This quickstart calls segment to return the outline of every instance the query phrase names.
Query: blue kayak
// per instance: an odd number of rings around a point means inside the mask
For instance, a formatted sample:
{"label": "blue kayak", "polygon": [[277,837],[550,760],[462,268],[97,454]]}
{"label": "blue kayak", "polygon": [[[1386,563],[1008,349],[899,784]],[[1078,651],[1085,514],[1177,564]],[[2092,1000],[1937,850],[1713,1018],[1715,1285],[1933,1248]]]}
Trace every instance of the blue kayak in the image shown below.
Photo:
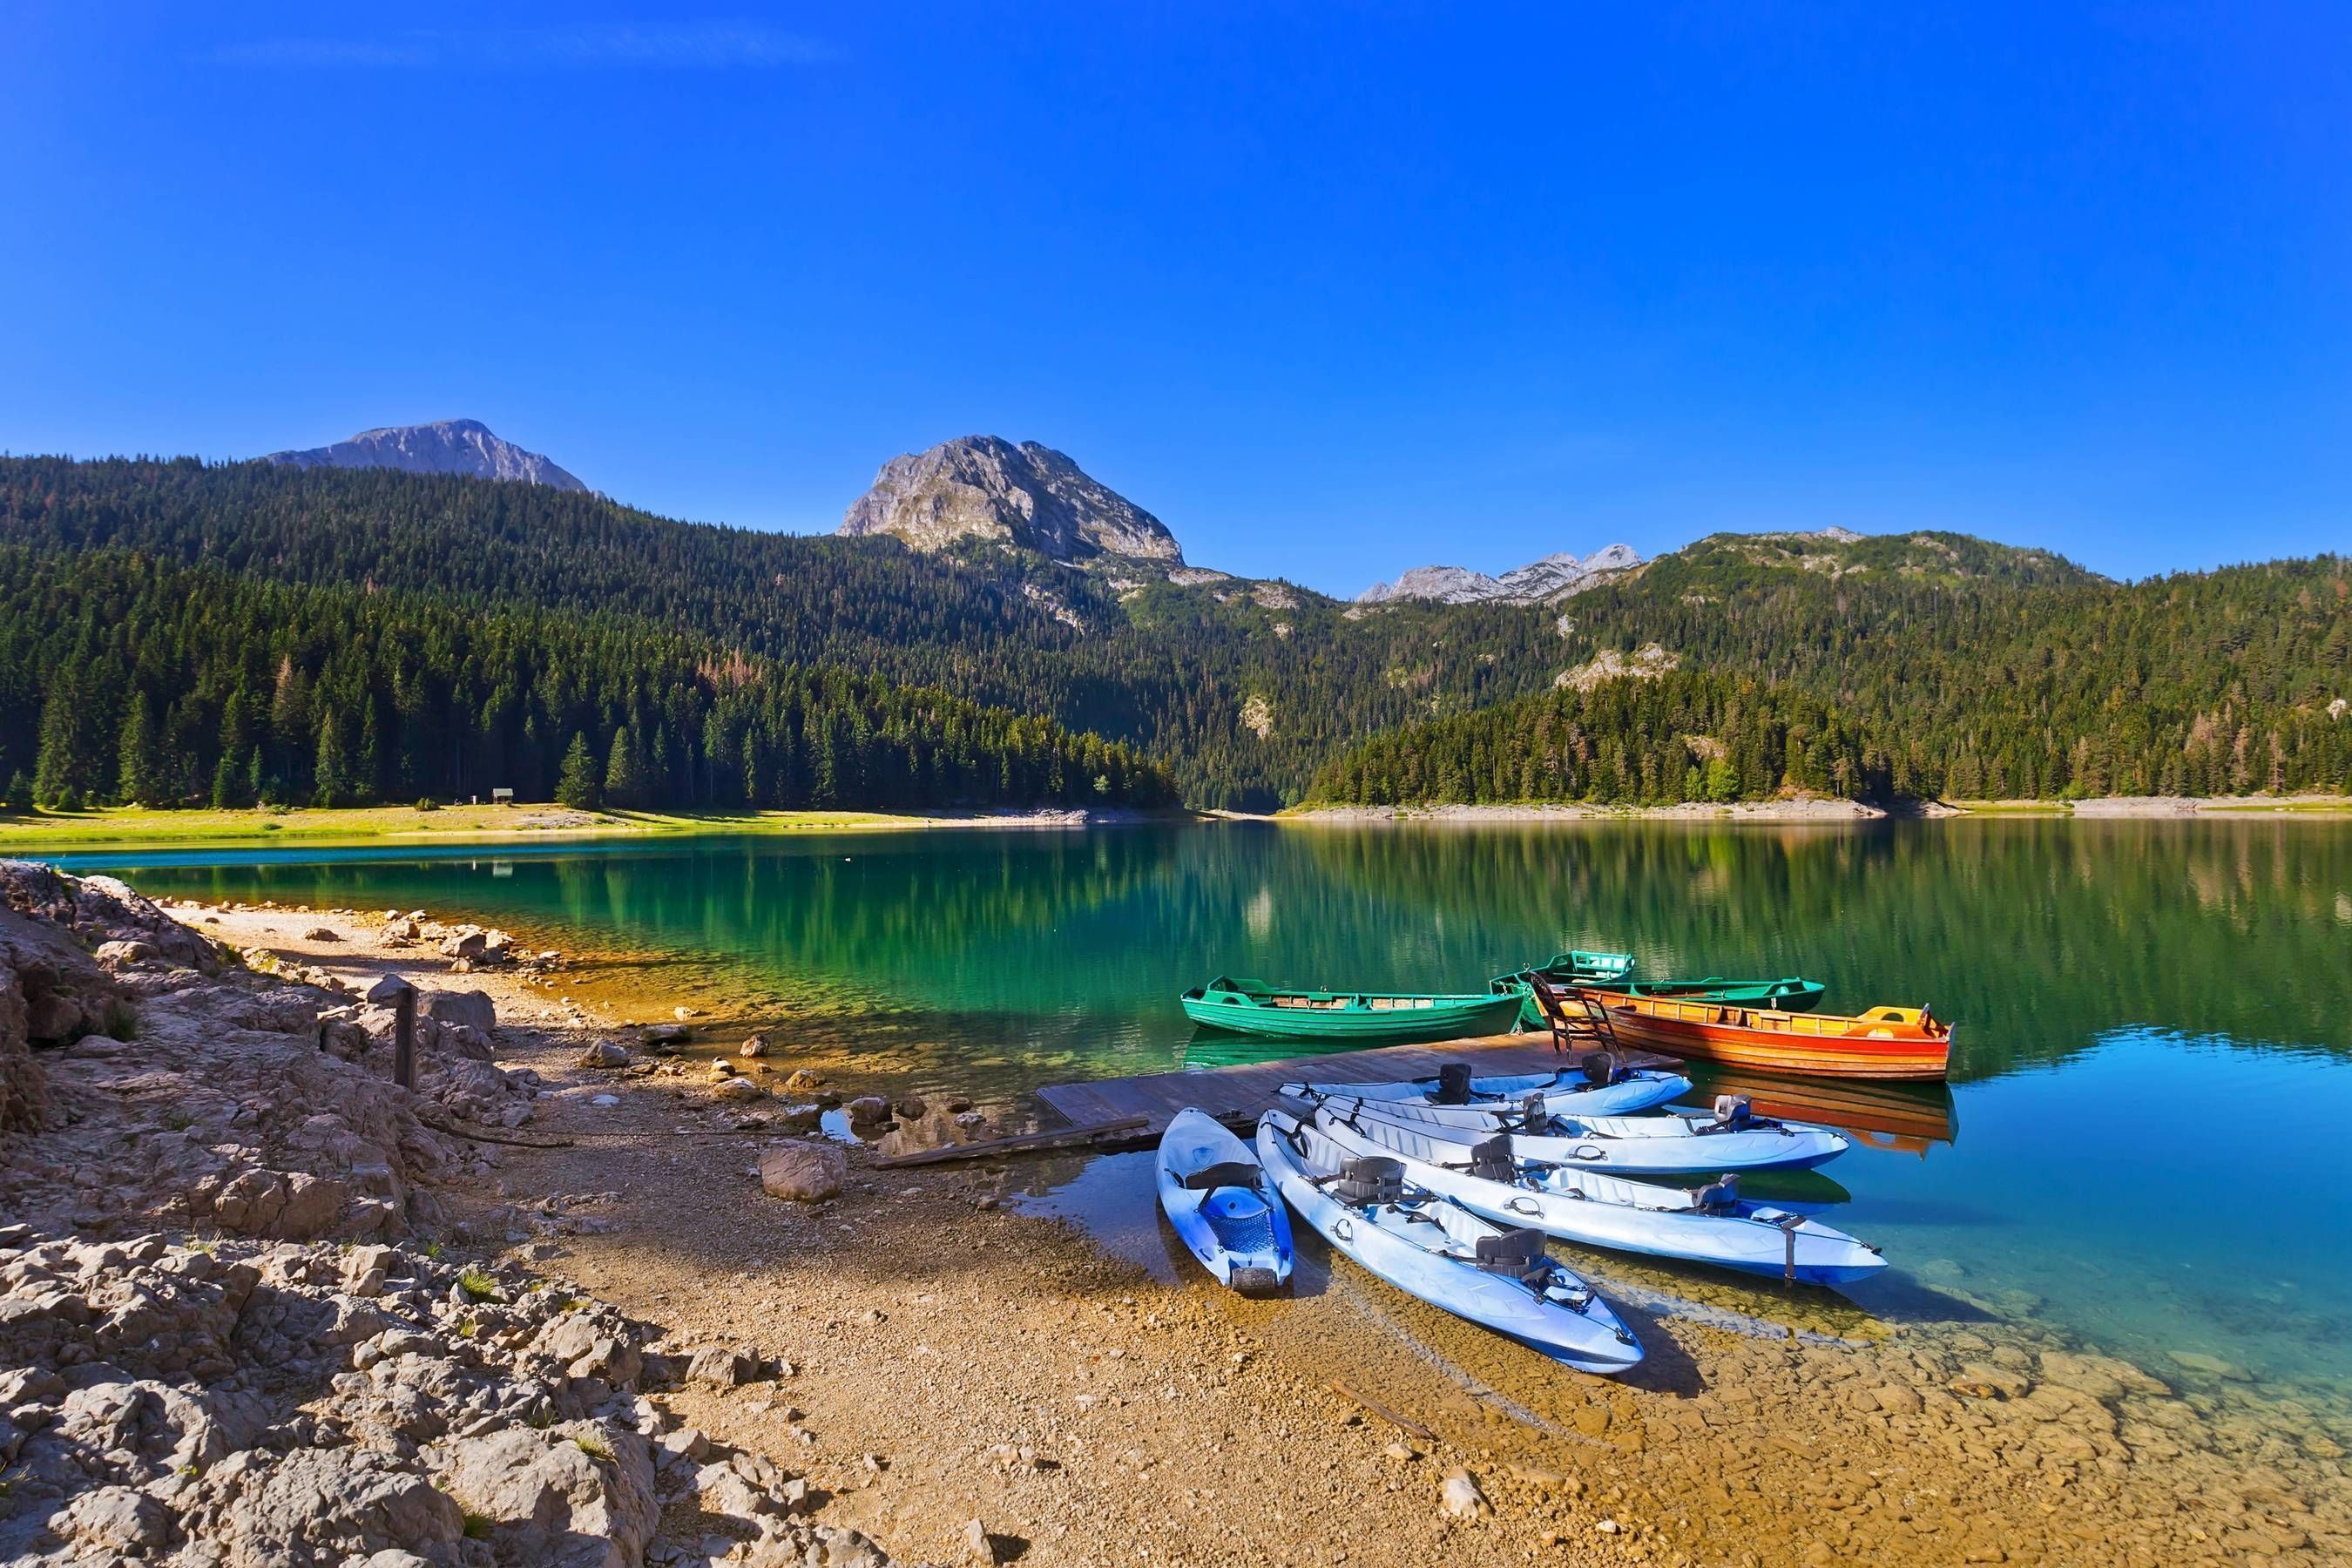
{"label": "blue kayak", "polygon": [[1507,1136],[1515,1159],[1634,1175],[1706,1174],[1734,1171],[1804,1170],[1825,1163],[1849,1149],[1849,1141],[1831,1128],[1755,1117],[1738,1097],[1724,1097],[1726,1103],[1715,1116],[1679,1114],[1640,1116],[1549,1116],[1532,1127],[1519,1109],[1428,1105],[1335,1098],[1318,1102],[1317,1111],[1340,1121],[1377,1121],[1407,1126],[1436,1140],[1465,1145]]}
{"label": "blue kayak", "polygon": [[1246,1294],[1274,1291],[1290,1279],[1294,1261],[1292,1234],[1285,1207],[1250,1147],[1205,1113],[1190,1108],[1173,1116],[1160,1141],[1156,1160],[1160,1205],[1186,1247],[1220,1282]]}
{"label": "blue kayak", "polygon": [[1673,1072],[1601,1065],[1596,1079],[1594,1064],[1563,1068],[1549,1073],[1471,1076],[1465,1064],[1449,1063],[1436,1076],[1389,1082],[1296,1082],[1280,1085],[1278,1095],[1312,1103],[1333,1098],[1431,1106],[1472,1106],[1524,1110],[1531,1097],[1540,1097],[1545,1116],[1621,1115],[1649,1110],[1686,1097],[1692,1090],[1691,1079]]}
{"label": "blue kayak", "polygon": [[1623,1373],[1642,1360],[1642,1346],[1605,1301],[1572,1272],[1545,1253],[1540,1233],[1488,1222],[1457,1203],[1402,1181],[1402,1163],[1390,1157],[1349,1158],[1317,1128],[1277,1110],[1261,1117],[1256,1136],[1257,1156],[1283,1196],[1332,1247],[1378,1278],[1425,1302],[1485,1327],[1577,1370],[1601,1374]]}
{"label": "blue kayak", "polygon": [[1800,1205],[1760,1203],[1741,1198],[1737,1177],[1727,1175],[1696,1193],[1560,1164],[1523,1163],[1513,1158],[1506,1139],[1467,1148],[1403,1124],[1363,1118],[1349,1125],[1319,1113],[1317,1127],[1346,1157],[1388,1156],[1402,1162],[1406,1179],[1499,1223],[1525,1226],[1577,1244],[1704,1264],[1792,1281],[1841,1285],[1875,1274],[1886,1266],[1876,1249],[1801,1212]]}

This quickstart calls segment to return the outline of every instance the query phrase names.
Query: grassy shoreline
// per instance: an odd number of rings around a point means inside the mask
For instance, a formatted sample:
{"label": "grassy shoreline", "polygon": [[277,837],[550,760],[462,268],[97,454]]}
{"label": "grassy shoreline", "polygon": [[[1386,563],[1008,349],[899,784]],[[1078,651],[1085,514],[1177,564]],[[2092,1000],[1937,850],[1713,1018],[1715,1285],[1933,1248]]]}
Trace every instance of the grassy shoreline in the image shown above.
{"label": "grassy shoreline", "polygon": [[[1026,812],[955,812],[901,814],[845,810],[685,812],[579,811],[556,806],[460,805],[421,810],[414,805],[333,808],[167,810],[128,806],[67,812],[0,812],[0,856],[121,847],[300,843],[307,845],[567,842],[685,837],[887,832],[929,829],[1064,827],[1163,818],[1137,813],[1050,809]],[[1165,820],[1192,820],[1188,814],[1170,813]]]}
{"label": "grassy shoreline", "polygon": [[[16,856],[103,849],[293,843],[310,845],[528,843],[727,836],[778,836],[955,829],[1062,828],[1152,822],[1270,822],[1301,826],[1559,821],[1849,822],[1882,819],[1884,813],[1851,801],[1811,800],[1660,807],[1557,805],[1290,808],[1276,814],[1065,810],[891,813],[848,810],[777,810],[718,812],[586,811],[541,805],[327,808],[163,809],[116,805],[75,812],[0,811],[0,855]],[[2079,802],[2015,800],[1945,802],[1926,819],[2012,816],[2160,820],[2247,815],[2352,816],[2352,795],[2191,798],[2107,797]]]}

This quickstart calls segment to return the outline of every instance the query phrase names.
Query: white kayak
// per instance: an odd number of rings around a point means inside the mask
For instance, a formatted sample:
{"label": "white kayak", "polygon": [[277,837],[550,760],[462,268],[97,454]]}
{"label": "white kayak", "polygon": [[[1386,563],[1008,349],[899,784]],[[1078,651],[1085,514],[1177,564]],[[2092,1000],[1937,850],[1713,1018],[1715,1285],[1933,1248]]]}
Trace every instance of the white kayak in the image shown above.
{"label": "white kayak", "polygon": [[1643,1359],[1640,1344],[1607,1304],[1577,1276],[1545,1254],[1540,1232],[1489,1223],[1459,1205],[1402,1182],[1402,1163],[1384,1155],[1351,1160],[1318,1129],[1277,1110],[1261,1117],[1255,1141],[1260,1161],[1291,1206],[1337,1249],[1390,1285],[1579,1370],[1602,1374],[1622,1373]]}
{"label": "white kayak", "polygon": [[1465,1148],[1400,1124],[1361,1118],[1354,1126],[1318,1118],[1318,1130],[1348,1158],[1384,1154],[1402,1162],[1407,1179],[1502,1223],[1532,1226],[1554,1237],[1593,1247],[1689,1261],[1818,1285],[1845,1283],[1874,1274],[1886,1266],[1875,1248],[1803,1215],[1737,1197],[1737,1177],[1727,1176],[1699,1193],[1610,1176],[1580,1167],[1516,1163],[1493,1145]]}
{"label": "white kayak", "polygon": [[1589,1055],[1584,1065],[1546,1073],[1473,1077],[1465,1063],[1445,1063],[1439,1075],[1393,1082],[1349,1083],[1296,1082],[1280,1085],[1278,1094],[1310,1104],[1334,1097],[1406,1104],[1525,1110],[1529,1098],[1538,1097],[1547,1116],[1625,1114],[1651,1109],[1686,1096],[1693,1087],[1689,1079],[1668,1071],[1614,1067],[1602,1052]]}
{"label": "white kayak", "polygon": [[1549,1117],[1538,1131],[1524,1131],[1524,1119],[1517,1111],[1477,1107],[1435,1107],[1400,1102],[1332,1098],[1319,1102],[1317,1110],[1340,1120],[1379,1120],[1413,1127],[1439,1140],[1466,1144],[1500,1135],[1510,1137],[1515,1158],[1635,1174],[1698,1174],[1734,1171],[1790,1170],[1815,1167],[1844,1152],[1850,1145],[1844,1135],[1825,1127],[1759,1119],[1746,1112],[1746,1101],[1726,1096],[1716,1116],[1685,1114],[1617,1117]]}
{"label": "white kayak", "polygon": [[1295,1260],[1288,1215],[1250,1146],[1201,1110],[1187,1108],[1171,1118],[1159,1146],[1156,1164],[1160,1202],[1185,1246],[1219,1281],[1244,1293],[1270,1293],[1289,1279]]}

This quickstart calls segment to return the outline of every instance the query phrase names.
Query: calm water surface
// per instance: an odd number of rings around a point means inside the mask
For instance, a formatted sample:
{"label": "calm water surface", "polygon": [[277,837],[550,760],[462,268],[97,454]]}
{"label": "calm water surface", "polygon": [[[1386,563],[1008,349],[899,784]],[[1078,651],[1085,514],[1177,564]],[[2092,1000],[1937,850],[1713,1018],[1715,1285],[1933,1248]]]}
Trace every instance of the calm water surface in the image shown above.
{"label": "calm water surface", "polygon": [[329,850],[68,858],[70,868],[113,869],[152,893],[469,913],[561,942],[563,933],[673,958],[679,987],[757,999],[744,1018],[928,1085],[992,1090],[1230,1058],[1231,1043],[1192,1037],[1175,994],[1221,969],[1306,984],[1479,990],[1490,975],[1568,945],[1633,949],[1645,975],[1801,973],[1827,983],[1831,1009],[1927,1002],[1959,1026],[1950,1095],[1885,1092],[1822,1110],[1871,1141],[1822,1173],[1850,1196],[1832,1222],[1885,1247],[1897,1277],[1856,1297],[1890,1313],[1920,1284],[1958,1289],[2009,1313],[2040,1315],[2159,1368],[2169,1350],[2202,1350],[2336,1402],[2352,1392],[2352,832],[2328,823],[2280,819],[2182,823],[1975,822],[1844,828],[1641,825],[1346,831],[1250,827],[920,834],[484,851]]}

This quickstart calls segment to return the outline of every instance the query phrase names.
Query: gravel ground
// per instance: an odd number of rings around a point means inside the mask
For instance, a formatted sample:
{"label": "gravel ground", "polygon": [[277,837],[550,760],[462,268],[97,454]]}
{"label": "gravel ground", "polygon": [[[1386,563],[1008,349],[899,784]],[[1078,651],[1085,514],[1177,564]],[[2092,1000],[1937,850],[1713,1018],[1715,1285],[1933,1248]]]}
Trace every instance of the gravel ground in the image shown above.
{"label": "gravel ground", "polygon": [[[1757,1294],[1612,1264],[1594,1272],[1642,1337],[1650,1359],[1623,1384],[1580,1375],[1433,1311],[1308,1247],[1294,1298],[1253,1303],[1168,1266],[1140,1162],[1060,1157],[877,1171],[856,1150],[842,1194],[811,1205],[769,1197],[756,1169],[776,1130],[734,1127],[782,1103],[719,1103],[698,1051],[736,1045],[705,1018],[690,1055],[595,1070],[573,1066],[591,1041],[639,1042],[625,1020],[667,1021],[667,998],[606,968],[593,988],[553,967],[469,975],[499,1002],[501,1067],[534,1068],[551,1088],[513,1138],[570,1146],[498,1149],[494,1186],[444,1196],[478,1234],[667,1331],[665,1348],[740,1345],[793,1364],[781,1381],[677,1394],[676,1413],[713,1436],[806,1476],[825,1494],[817,1519],[869,1531],[901,1560],[1045,1563],[2197,1563],[2346,1561],[2352,1553],[2347,1412],[2273,1396],[2222,1365],[2143,1369],[2092,1352],[1995,1303],[1931,1291],[1916,1321],[1870,1321],[1826,1292],[1793,1295],[1759,1323]],[[395,962],[422,976],[443,962],[427,950],[379,947],[379,917],[228,910],[201,929],[354,977]],[[1018,1211],[1082,1173],[1129,1210],[1112,1250],[1066,1223]],[[768,1055],[733,1063],[765,1091],[797,1068],[840,1074],[772,1029]],[[1402,1432],[1334,1381],[1436,1435]]]}

